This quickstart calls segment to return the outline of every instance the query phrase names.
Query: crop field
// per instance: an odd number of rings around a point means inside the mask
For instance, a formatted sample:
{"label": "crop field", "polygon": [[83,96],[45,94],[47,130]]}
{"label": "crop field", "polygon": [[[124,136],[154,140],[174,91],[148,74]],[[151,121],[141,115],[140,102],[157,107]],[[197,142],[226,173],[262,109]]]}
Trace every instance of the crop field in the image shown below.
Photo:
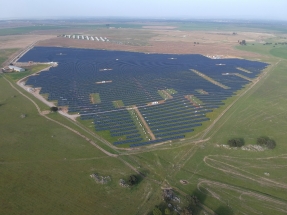
{"label": "crop field", "polygon": [[[40,94],[48,94],[48,100],[52,101],[56,100],[59,106],[68,107],[69,112],[78,113],[82,120],[94,120],[95,132],[108,131],[115,140],[113,144],[122,147],[135,147],[179,139],[184,139],[186,134],[192,133],[196,127],[201,126],[202,122],[210,120],[206,114],[223,105],[225,100],[232,96],[250,82],[236,74],[252,79],[256,78],[267,65],[266,63],[236,59],[222,59],[214,60],[198,55],[169,55],[134,53],[130,52],[91,50],[59,48],[35,47],[23,56],[18,62],[26,62],[30,61],[41,62],[59,62],[58,66],[34,76],[29,77],[25,84],[36,88],[41,87]],[[132,118],[128,110],[136,108],[142,119],[136,118],[140,126],[144,125],[143,133]],[[193,103],[186,97],[190,95],[203,103]],[[159,90],[170,96],[163,100]],[[199,88],[206,93],[200,94]],[[122,101],[123,105],[115,101]],[[150,134],[154,138],[147,138]]]}

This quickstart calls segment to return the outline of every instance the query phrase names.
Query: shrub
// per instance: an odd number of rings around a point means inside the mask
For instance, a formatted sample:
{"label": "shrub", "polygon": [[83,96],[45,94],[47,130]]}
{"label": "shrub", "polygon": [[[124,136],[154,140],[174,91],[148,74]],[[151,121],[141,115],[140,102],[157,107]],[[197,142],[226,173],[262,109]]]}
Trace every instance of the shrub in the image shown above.
{"label": "shrub", "polygon": [[133,175],[132,174],[129,178],[128,183],[131,187],[132,186],[138,183],[138,179],[137,176]]}
{"label": "shrub", "polygon": [[56,106],[50,108],[50,110],[54,112],[57,112],[58,111],[58,107],[54,107]]}
{"label": "shrub", "polygon": [[229,140],[228,141],[228,145],[231,147],[240,147],[244,145],[244,143],[245,143],[243,138],[234,138]]}
{"label": "shrub", "polygon": [[265,147],[269,149],[274,149],[276,146],[276,142],[268,137],[261,137],[257,138],[257,144],[263,147]]}

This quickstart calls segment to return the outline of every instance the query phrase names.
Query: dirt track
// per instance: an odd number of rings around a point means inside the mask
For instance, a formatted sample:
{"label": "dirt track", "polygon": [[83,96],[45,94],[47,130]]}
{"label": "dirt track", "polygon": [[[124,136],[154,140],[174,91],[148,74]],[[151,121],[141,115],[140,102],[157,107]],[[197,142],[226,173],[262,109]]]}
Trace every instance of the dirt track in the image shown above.
{"label": "dirt track", "polygon": [[146,129],[152,140],[155,140],[156,139],[155,136],[148,125],[144,118],[140,112],[137,107],[132,108],[134,109],[144,125],[144,126]]}

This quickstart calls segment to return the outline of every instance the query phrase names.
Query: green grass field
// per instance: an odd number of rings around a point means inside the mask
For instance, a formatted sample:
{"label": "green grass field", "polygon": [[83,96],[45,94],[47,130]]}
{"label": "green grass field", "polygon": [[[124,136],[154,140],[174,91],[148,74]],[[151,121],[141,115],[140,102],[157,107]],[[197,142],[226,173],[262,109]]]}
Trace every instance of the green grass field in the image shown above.
{"label": "green grass field", "polygon": [[15,35],[27,34],[33,32],[33,31],[44,30],[53,30],[67,28],[66,26],[26,26],[26,27],[8,28],[0,29],[0,36]]}
{"label": "green grass field", "polygon": [[35,65],[27,67],[25,67],[25,71],[23,72],[13,72],[6,75],[11,79],[11,80],[16,81],[20,79],[35,73],[40,71],[44,69],[49,67],[51,65],[45,64],[38,64],[40,65]]}

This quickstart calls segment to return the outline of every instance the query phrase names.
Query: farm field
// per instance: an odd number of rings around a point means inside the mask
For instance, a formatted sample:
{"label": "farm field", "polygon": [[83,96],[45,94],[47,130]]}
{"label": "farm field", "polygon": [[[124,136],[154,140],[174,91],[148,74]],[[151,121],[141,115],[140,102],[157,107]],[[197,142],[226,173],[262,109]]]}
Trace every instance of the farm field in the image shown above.
{"label": "farm field", "polygon": [[[167,114],[178,118],[184,116],[185,122],[190,120],[180,108],[187,102],[190,108],[209,102],[218,104],[217,108],[210,108],[211,112],[206,112],[204,117],[213,121],[205,121],[192,132],[184,134],[186,139],[177,139],[170,143],[132,148],[126,143],[121,147],[105,142],[104,138],[112,142],[124,141],[126,137],[112,137],[106,129],[98,133],[95,119],[79,118],[74,121],[59,114],[49,112],[49,107],[21,88],[16,83],[20,78],[43,69],[43,65],[32,67],[25,73],[10,73],[0,74],[0,126],[1,132],[0,149],[0,214],[153,214],[154,207],[159,207],[163,215],[170,202],[172,214],[180,214],[174,211],[189,208],[195,214],[235,215],[240,214],[287,214],[286,181],[286,160],[287,156],[286,135],[286,73],[287,63],[284,45],[274,45],[279,42],[285,42],[285,31],[279,26],[240,25],[243,27],[209,23],[202,26],[195,24],[188,24],[182,32],[177,32],[179,24],[171,23],[153,23],[153,27],[149,23],[130,26],[126,24],[127,32],[134,32],[134,36],[143,30],[150,36],[139,45],[111,44],[118,54],[137,49],[132,55],[141,56],[142,60],[135,63],[127,57],[112,56],[110,61],[104,62],[98,67],[93,57],[93,63],[86,60],[75,63],[68,62],[75,53],[88,51],[84,49],[73,49],[73,53],[67,55],[66,48],[58,47],[55,55],[51,54],[36,57],[52,61],[63,58],[63,63],[47,71],[31,77],[34,81],[43,76],[42,83],[58,83],[54,80],[60,80],[73,89],[88,89],[84,84],[74,82],[70,85],[56,73],[59,68],[66,72],[72,71],[71,80],[87,76],[95,90],[87,93],[77,90],[71,92],[89,105],[100,106],[109,103],[108,107],[112,110],[125,110],[119,122],[125,122],[128,118],[135,129],[139,129],[144,125],[138,111],[156,122],[147,123],[152,132],[159,126],[158,119],[165,118],[161,123],[166,123],[165,131],[173,120]],[[180,35],[208,35],[213,30],[214,46],[208,45],[202,54],[209,55],[208,47],[224,48],[215,55],[241,57],[230,59],[208,59],[198,55],[187,63],[180,58],[178,51],[171,55],[166,54],[164,59],[153,61],[143,57],[139,52],[152,44],[161,44],[177,40]],[[139,95],[145,100],[144,104],[157,101],[162,103],[126,110],[140,105],[120,96],[128,82],[118,85],[116,98],[108,99],[112,94],[104,93],[126,72],[130,73],[128,77],[137,79],[130,91],[137,93],[142,91],[137,89],[140,85],[145,89],[153,89]],[[36,36],[18,35],[9,39],[12,50],[1,52],[3,62],[15,52],[36,40]],[[275,149],[257,150],[256,138],[266,135],[277,142]],[[47,39],[41,43],[51,43],[50,37],[59,33],[69,33],[62,29],[49,29],[36,33]],[[239,46],[236,41],[232,44],[222,40],[222,36],[231,39],[231,28],[242,40],[249,36],[246,46]],[[129,175],[135,175],[140,179],[137,185],[127,188],[119,185],[120,179],[128,180]],[[199,87],[188,88],[193,79],[211,88],[220,101],[214,101],[207,88]],[[227,141],[232,138],[243,138],[246,144],[240,148],[228,148]],[[179,200],[164,201],[163,192],[164,188],[172,188]],[[111,178],[106,184],[97,183],[90,175],[94,173]],[[74,29],[81,29],[80,33],[85,34],[89,31],[98,33],[96,29],[81,26],[73,29],[71,33],[76,33]],[[262,65],[261,69],[251,70],[238,62]],[[131,71],[140,68],[149,75],[136,77]],[[226,90],[208,80],[213,80],[229,87],[227,96],[221,93]],[[100,27],[98,31],[121,31],[124,39],[125,29],[108,29]],[[158,71],[166,75],[158,77],[154,83],[150,81]],[[168,75],[159,69],[163,66],[172,68]],[[214,74],[207,71],[214,63],[227,65],[216,65]],[[221,75],[232,70],[242,76]],[[89,71],[83,76],[77,76],[77,71]],[[209,77],[200,76],[189,69],[193,69]],[[108,124],[107,116],[97,117]],[[47,95],[55,100],[58,95],[49,93]],[[7,40],[8,36],[0,36],[0,42]],[[112,79],[110,73],[119,75],[118,79]],[[74,47],[65,37],[65,45]],[[186,67],[180,67],[175,60],[182,62]],[[261,41],[272,42],[272,45],[264,45]],[[136,131],[144,139],[144,131]],[[99,50],[100,56],[109,51]],[[50,84],[52,89],[58,89],[57,85]],[[119,118],[117,114],[111,114],[113,119]],[[187,44],[193,46],[192,37]],[[228,54],[224,46],[233,51]],[[206,65],[206,69],[199,69],[202,64]],[[54,76],[44,76],[51,71]],[[74,109],[74,113],[86,111]],[[156,99],[149,99],[148,93]],[[239,59],[248,56],[248,60]],[[95,74],[101,74],[98,80]],[[155,55],[142,54],[146,57]],[[251,78],[251,82],[243,77]],[[153,132],[154,136],[161,133]],[[10,48],[5,44],[4,49]],[[222,35],[223,31],[229,35]],[[170,108],[157,108],[166,106]],[[188,53],[194,53],[196,49]]]}

